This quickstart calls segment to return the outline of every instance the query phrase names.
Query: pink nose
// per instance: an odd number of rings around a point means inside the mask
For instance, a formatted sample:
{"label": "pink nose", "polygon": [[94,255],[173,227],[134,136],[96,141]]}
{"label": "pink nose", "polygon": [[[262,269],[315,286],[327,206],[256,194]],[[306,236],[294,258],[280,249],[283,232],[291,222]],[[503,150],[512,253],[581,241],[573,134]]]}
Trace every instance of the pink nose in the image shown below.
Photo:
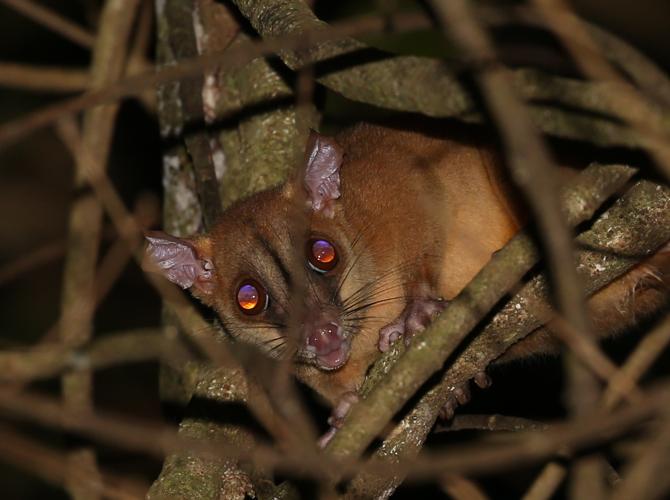
{"label": "pink nose", "polygon": [[327,323],[327,324],[317,327],[316,330],[320,333],[324,335],[327,335],[332,334],[337,331],[338,327],[338,325],[332,322]]}
{"label": "pink nose", "polygon": [[335,323],[329,322],[309,329],[306,340],[307,344],[313,346],[316,350],[316,355],[328,353],[340,347],[342,341],[341,335],[338,334],[339,330],[339,326]]}

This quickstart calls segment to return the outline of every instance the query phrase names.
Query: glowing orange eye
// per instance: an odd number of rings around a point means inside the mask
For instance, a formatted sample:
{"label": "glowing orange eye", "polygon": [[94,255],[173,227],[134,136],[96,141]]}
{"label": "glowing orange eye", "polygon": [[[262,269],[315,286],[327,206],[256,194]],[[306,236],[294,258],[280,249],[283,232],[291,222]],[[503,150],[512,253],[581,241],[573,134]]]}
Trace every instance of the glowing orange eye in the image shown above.
{"label": "glowing orange eye", "polygon": [[267,292],[265,290],[259,283],[254,280],[245,280],[239,287],[237,293],[237,303],[240,309],[244,314],[251,315],[255,315],[261,313],[266,309],[268,302]]}
{"label": "glowing orange eye", "polygon": [[338,256],[334,245],[327,240],[314,238],[308,241],[307,250],[307,256],[310,267],[317,272],[324,273],[333,269],[336,265],[338,261]]}

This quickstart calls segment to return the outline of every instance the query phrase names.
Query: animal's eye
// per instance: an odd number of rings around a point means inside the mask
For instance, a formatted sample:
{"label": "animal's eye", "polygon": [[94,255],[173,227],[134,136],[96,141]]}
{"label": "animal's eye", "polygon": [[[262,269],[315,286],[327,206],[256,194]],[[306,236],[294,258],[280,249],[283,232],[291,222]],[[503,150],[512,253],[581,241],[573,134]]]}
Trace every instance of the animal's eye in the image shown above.
{"label": "animal's eye", "polygon": [[240,309],[244,314],[251,315],[255,315],[261,313],[267,308],[269,301],[266,290],[255,280],[248,279],[242,282],[238,288],[236,296],[237,304]]}
{"label": "animal's eye", "polygon": [[313,238],[307,242],[307,258],[309,266],[314,270],[320,273],[324,273],[333,269],[336,265],[338,261],[338,256],[334,245],[325,239]]}

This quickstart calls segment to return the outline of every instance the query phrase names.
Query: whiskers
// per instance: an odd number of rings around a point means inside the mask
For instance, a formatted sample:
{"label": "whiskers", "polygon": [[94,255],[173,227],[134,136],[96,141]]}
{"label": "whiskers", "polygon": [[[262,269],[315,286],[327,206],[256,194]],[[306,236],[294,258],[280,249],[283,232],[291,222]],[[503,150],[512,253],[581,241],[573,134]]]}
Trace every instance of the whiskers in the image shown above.
{"label": "whiskers", "polygon": [[[354,314],[363,312],[380,305],[396,302],[405,301],[410,298],[405,292],[406,276],[406,272],[414,264],[411,262],[405,262],[387,270],[376,278],[365,282],[362,284],[341,301],[342,313],[344,318],[351,318]],[[351,274],[346,274],[338,287],[339,291],[343,289],[343,285],[347,278]],[[403,292],[389,297],[385,297],[386,294],[391,294],[398,291]]]}
{"label": "whiskers", "polygon": [[[291,348],[289,347],[295,343],[289,342],[285,333],[286,325],[281,322],[261,320],[257,320],[252,323],[237,321],[227,321],[226,328],[234,339],[239,338],[246,342],[257,345],[264,353],[276,359],[280,359],[289,354],[294,355],[290,351],[295,352],[295,347]],[[263,338],[270,335],[270,330],[274,334],[269,338]]]}
{"label": "whiskers", "polygon": [[[390,321],[394,318],[382,317],[372,317],[365,313],[376,307],[398,303],[405,304],[415,297],[407,293],[407,284],[418,278],[414,275],[418,266],[417,259],[414,257],[406,259],[363,283],[340,300],[343,320],[347,325],[358,326],[371,320],[383,323]],[[352,257],[347,267],[341,275],[331,300],[335,302],[355,273],[352,272],[356,266],[364,265],[361,261],[364,253],[355,247],[361,242],[361,236],[369,229],[369,225],[359,231],[351,246]],[[442,257],[437,254],[424,254],[421,258],[425,260],[438,259]]]}
{"label": "whiskers", "polygon": [[277,359],[282,359],[286,355],[288,348],[288,343],[286,337],[283,335],[262,342],[264,348],[263,350],[270,356]]}

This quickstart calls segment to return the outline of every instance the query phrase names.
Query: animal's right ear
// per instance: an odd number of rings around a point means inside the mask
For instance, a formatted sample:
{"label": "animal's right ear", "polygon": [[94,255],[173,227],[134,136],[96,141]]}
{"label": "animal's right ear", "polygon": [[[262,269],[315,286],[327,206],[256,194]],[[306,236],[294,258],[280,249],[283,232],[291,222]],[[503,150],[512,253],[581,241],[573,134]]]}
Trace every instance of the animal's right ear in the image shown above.
{"label": "animal's right ear", "polygon": [[[335,202],[340,196],[340,168],[342,164],[344,154],[343,149],[333,137],[322,135],[312,129],[307,141],[301,182],[307,196],[307,201],[313,212],[320,213],[327,217],[332,218],[334,214]],[[296,192],[291,192],[297,185],[289,186],[288,196]]]}
{"label": "animal's right ear", "polygon": [[152,231],[144,233],[148,243],[146,247],[142,267],[145,271],[158,273],[184,289],[193,287],[192,292],[201,297],[212,294],[215,288],[214,275],[214,267],[211,257],[211,246],[208,238],[202,237],[194,240],[175,237],[159,231]]}

